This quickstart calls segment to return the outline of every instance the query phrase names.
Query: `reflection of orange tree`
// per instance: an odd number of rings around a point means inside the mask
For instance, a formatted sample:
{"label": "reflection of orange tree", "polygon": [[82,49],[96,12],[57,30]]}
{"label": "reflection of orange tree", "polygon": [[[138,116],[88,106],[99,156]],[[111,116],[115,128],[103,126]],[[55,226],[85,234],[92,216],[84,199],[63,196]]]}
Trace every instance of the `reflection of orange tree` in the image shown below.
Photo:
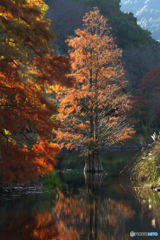
{"label": "reflection of orange tree", "polygon": [[[90,201],[88,201],[88,192],[83,190],[78,196],[74,196],[68,193],[67,196],[59,192],[56,200],[53,201],[54,205],[51,212],[41,212],[39,213],[35,210],[29,215],[25,209],[20,215],[15,212],[11,214],[5,214],[5,219],[3,219],[4,224],[3,227],[4,230],[0,230],[0,240],[57,240],[55,239],[63,240],[87,240],[91,239],[98,240],[109,240],[116,239],[120,240],[125,239],[125,240],[129,239],[129,234],[126,234],[126,229],[125,227],[126,221],[134,216],[135,212],[123,202],[117,202],[114,200],[108,200],[110,199],[103,200],[99,195],[99,197],[92,194],[89,195]],[[88,234],[90,229],[92,234]],[[96,214],[92,213],[96,210]],[[90,238],[91,235],[94,238]],[[97,232],[95,235],[95,231]]]}
{"label": "reflection of orange tree", "polygon": [[106,199],[102,205],[101,211],[103,211],[105,212],[105,216],[103,213],[101,220],[103,223],[103,227],[106,231],[107,229],[107,239],[125,239],[125,240],[129,239],[129,234],[126,233],[126,229],[125,226],[127,219],[131,218],[135,215],[135,211],[128,206],[123,202],[124,201],[118,202],[114,201],[116,200]]}
{"label": "reflection of orange tree", "polygon": [[32,211],[31,215],[28,214],[27,210],[22,210],[24,211],[20,214],[16,213],[18,212],[13,212],[12,215],[8,214],[4,219],[5,223],[3,227],[4,230],[0,230],[0,239],[3,240],[50,240],[48,239],[56,240],[58,236],[58,232],[56,230],[55,226],[55,222],[52,217],[52,214],[49,212],[40,213],[35,210]]}
{"label": "reflection of orange tree", "polygon": [[[93,204],[88,204],[88,198],[86,192],[83,192],[83,195],[75,196],[70,196],[64,197],[63,193],[59,193],[58,201],[53,201],[55,205],[52,210],[55,215],[57,222],[57,226],[59,234],[59,239],[61,240],[66,239],[70,240],[79,239],[88,239],[89,227],[89,223],[90,219],[89,215],[94,207],[95,195],[92,195],[93,199]],[[123,202],[117,202],[113,200],[107,200],[103,201],[100,196],[98,200],[97,213],[97,219],[96,219],[98,226],[97,236],[94,240],[98,239],[100,240],[104,239],[108,240],[117,239],[125,239],[125,240],[129,239],[129,234],[126,234],[125,224],[127,219],[131,218],[135,215],[135,211],[128,206]],[[94,219],[94,213],[93,216]]]}
{"label": "reflection of orange tree", "polygon": [[119,218],[117,218],[117,217],[119,214],[121,218],[128,218],[132,217],[135,213],[134,209],[133,211],[129,206],[127,206],[122,202],[118,203],[113,200],[109,200],[111,201],[107,202],[107,208],[111,209],[112,211],[112,212],[108,214],[108,218],[111,225],[115,227],[119,222]]}
{"label": "reflection of orange tree", "polygon": [[57,200],[59,201],[54,200],[53,202],[55,205],[52,210],[54,214],[57,221],[57,227],[59,234],[60,234],[58,239],[62,240],[66,239],[71,240],[78,240],[82,239],[82,235],[84,240],[85,238],[85,231],[86,225],[89,221],[88,214],[88,209],[83,195],[83,199],[80,193],[79,197],[78,195],[73,197],[69,195],[64,197],[63,193],[59,192],[58,195]]}

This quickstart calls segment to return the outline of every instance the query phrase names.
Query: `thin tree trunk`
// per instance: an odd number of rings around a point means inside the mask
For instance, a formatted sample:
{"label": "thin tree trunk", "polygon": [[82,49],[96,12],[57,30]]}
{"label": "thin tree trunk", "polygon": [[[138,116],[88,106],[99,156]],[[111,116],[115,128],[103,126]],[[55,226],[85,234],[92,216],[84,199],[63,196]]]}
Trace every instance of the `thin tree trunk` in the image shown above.
{"label": "thin tree trunk", "polygon": [[[93,84],[92,73],[93,75],[92,71],[92,67],[91,65],[90,74],[90,80],[89,78],[90,84],[89,91],[91,94],[91,99],[90,97],[91,102],[90,111],[90,138],[94,138],[93,137],[94,130],[93,125],[94,127],[93,122]],[[87,171],[92,171],[93,167],[92,160],[93,162],[93,141],[90,141],[89,144],[89,148],[87,161],[86,165],[87,163]],[[92,49],[91,51],[91,59],[92,57]]]}
{"label": "thin tree trunk", "polygon": [[[93,137],[94,141],[89,143],[89,149],[87,158],[85,164],[84,171],[91,172],[102,172],[103,170],[102,164],[100,159],[98,145],[98,104],[97,99],[98,95],[97,82],[97,77],[96,75],[95,84],[95,100],[94,98],[95,107],[94,120],[93,117],[93,106],[92,102],[93,98],[92,96],[91,102],[90,115],[90,122],[91,128],[90,133],[90,137]],[[92,71],[90,71],[90,90],[93,91],[92,88]],[[93,94],[91,95],[93,96]]]}
{"label": "thin tree trunk", "polygon": [[[100,163],[99,153],[98,138],[98,100],[97,102],[98,94],[97,78],[98,77],[96,72],[95,83],[95,97],[94,102],[95,106],[95,110],[94,125],[94,166],[93,164],[94,170],[95,172],[99,170],[100,170],[100,165],[99,167]],[[98,56],[97,57],[98,59]]]}

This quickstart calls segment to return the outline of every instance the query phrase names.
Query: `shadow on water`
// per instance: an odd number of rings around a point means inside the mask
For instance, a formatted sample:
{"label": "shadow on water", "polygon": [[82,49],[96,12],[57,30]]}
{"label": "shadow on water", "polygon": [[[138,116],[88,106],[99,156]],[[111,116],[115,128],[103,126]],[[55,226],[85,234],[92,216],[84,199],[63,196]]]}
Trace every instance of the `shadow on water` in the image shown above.
{"label": "shadow on water", "polygon": [[[128,175],[116,175],[94,174],[88,173],[83,176],[83,170],[75,169],[63,169],[62,175],[64,187],[53,192],[50,192],[50,198],[47,193],[26,195],[22,195],[20,199],[15,199],[8,202],[0,208],[0,240],[47,240],[51,239],[58,240],[126,240],[133,239],[130,235],[130,231],[141,232],[160,232],[160,193],[133,187]],[[134,240],[146,239],[146,237],[136,237],[135,235]],[[158,237],[147,237],[150,240],[160,239],[159,235]],[[57,180],[57,183],[61,182]],[[59,179],[61,178],[59,174]]]}

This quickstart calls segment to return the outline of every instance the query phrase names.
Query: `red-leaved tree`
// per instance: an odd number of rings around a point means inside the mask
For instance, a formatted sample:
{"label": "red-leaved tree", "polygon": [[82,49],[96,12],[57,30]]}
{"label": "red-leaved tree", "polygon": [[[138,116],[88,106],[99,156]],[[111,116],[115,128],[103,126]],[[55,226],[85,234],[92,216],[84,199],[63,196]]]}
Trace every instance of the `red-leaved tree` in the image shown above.
{"label": "red-leaved tree", "polygon": [[[52,116],[56,109],[52,102],[44,97],[44,91],[51,85],[55,84],[71,86],[72,82],[72,78],[65,75],[70,71],[70,63],[68,58],[61,56],[55,56],[51,54],[51,48],[50,41],[54,39],[54,34],[50,20],[45,18],[45,14],[47,7],[42,0],[37,1],[35,0],[0,0],[0,36],[1,40],[0,45],[0,132],[0,181],[4,184],[15,182],[22,182],[37,178],[39,174],[52,170],[52,166],[56,164],[55,156],[60,151],[60,147],[56,144],[52,144],[51,132],[59,126],[51,120]],[[35,138],[29,139],[25,132],[33,130],[36,133]],[[30,141],[30,146],[26,147],[25,140]]]}
{"label": "red-leaved tree", "polygon": [[143,123],[146,127],[158,127],[158,123],[160,115],[160,67],[156,67],[158,68],[152,68],[144,77],[142,81],[138,86],[138,88],[135,93],[135,102],[134,106],[135,114],[139,116],[139,119],[142,119]]}

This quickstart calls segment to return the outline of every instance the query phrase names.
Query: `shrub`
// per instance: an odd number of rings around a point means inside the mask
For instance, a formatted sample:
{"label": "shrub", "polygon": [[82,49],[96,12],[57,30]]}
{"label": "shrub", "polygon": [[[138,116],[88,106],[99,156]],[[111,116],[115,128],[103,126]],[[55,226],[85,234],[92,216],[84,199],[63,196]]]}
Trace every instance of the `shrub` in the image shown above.
{"label": "shrub", "polygon": [[158,184],[160,180],[159,175],[160,177],[160,132],[157,136],[155,132],[152,136],[151,136],[154,141],[151,146],[151,148],[146,150],[138,157],[131,170],[131,178],[132,180],[136,180],[139,182],[143,182],[148,183],[152,186],[154,186]]}

